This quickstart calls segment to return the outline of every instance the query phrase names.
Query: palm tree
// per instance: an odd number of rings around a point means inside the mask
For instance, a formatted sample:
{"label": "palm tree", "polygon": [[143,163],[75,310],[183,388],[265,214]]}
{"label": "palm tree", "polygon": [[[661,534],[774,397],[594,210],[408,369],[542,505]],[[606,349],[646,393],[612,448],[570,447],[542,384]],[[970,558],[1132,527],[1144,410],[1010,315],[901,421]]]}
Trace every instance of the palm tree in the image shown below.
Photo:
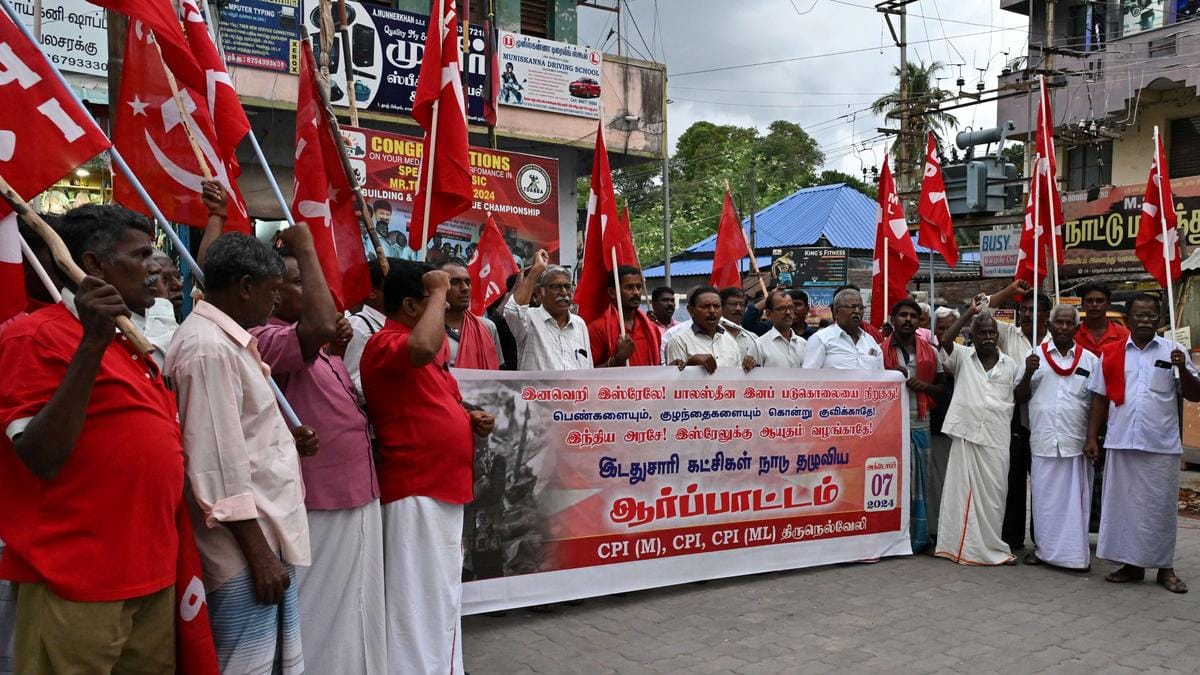
{"label": "palm tree", "polygon": [[[871,109],[873,113],[896,117],[906,111],[910,114],[909,129],[911,135],[904,137],[893,148],[893,155],[899,160],[901,156],[899,152],[900,142],[904,145],[906,167],[896,166],[897,175],[901,175],[922,164],[924,156],[926,132],[931,131],[940,138],[957,126],[957,119],[949,113],[936,111],[922,112],[922,105],[933,106],[951,96],[951,92],[934,87],[936,75],[944,69],[944,64],[935,60],[927,66],[923,61],[918,63],[908,62],[905,69],[908,88],[908,103],[902,107],[899,87],[893,92],[883,96],[872,103]],[[893,70],[893,76],[899,80],[902,71],[897,65]]]}

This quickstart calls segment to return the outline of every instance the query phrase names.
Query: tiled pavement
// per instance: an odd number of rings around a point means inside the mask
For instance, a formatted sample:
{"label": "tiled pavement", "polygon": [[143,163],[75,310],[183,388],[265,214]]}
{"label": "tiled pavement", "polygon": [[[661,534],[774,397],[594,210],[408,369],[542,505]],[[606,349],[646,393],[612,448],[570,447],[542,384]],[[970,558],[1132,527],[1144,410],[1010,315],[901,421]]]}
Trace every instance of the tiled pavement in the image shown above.
{"label": "tiled pavement", "polygon": [[1200,673],[1200,520],[1179,519],[1177,570],[1194,588],[1191,594],[1175,595],[1150,582],[1118,586],[1102,580],[1112,565],[1094,560],[1090,573],[1076,574],[1035,567],[968,568],[926,556],[887,559],[872,565],[844,565],[744,577],[587,600],[582,606],[555,606],[549,615],[515,609],[502,617],[477,616],[464,618],[464,649],[467,670],[476,675],[511,673],[951,673]]}

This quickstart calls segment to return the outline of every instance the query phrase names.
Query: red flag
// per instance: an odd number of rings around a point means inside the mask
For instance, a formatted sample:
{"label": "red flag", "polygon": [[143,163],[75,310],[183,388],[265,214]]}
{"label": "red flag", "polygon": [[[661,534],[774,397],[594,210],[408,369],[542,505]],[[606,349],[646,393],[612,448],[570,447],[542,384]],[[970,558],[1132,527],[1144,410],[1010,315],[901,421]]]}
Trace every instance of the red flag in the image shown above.
{"label": "red flag", "polygon": [[949,211],[942,171],[937,154],[937,145],[933,133],[929,132],[927,138],[927,150],[918,211],[920,221],[918,237],[918,243],[941,254],[951,268],[955,267],[958,255],[951,215]]}
{"label": "red flag", "polygon": [[[184,35],[174,7],[170,0],[87,0],[93,4],[129,16],[131,26],[134,21],[139,21],[156,34],[163,53],[163,59],[169,66],[181,85],[199,92],[205,91],[205,76]],[[130,71],[130,65],[136,66],[145,62],[133,62],[126,60],[125,72]]]}
{"label": "red flag", "polygon": [[176,607],[176,672],[182,675],[215,675],[220,671],[210,624],[204,586],[202,565],[194,535],[193,528],[186,504],[181,503],[176,513],[176,524],[179,542],[177,557],[177,575],[175,587]]}
{"label": "red flag", "polygon": [[369,273],[352,188],[342,165],[328,113],[319,100],[317,74],[310,41],[303,40],[301,55],[296,125],[295,184],[291,209],[297,223],[304,222],[309,226],[325,278],[340,312],[361,302],[371,293]]}
{"label": "red flag", "polygon": [[1156,148],[1147,183],[1135,247],[1136,254],[1149,274],[1165,289],[1168,284],[1168,263],[1171,282],[1177,280],[1182,272],[1177,228],[1178,224],[1167,166],[1164,161],[1163,144],[1155,129]]}
{"label": "red flag", "polygon": [[907,284],[919,268],[919,263],[908,227],[903,206],[898,196],[887,159],[885,154],[879,185],[878,196],[877,236],[872,271],[871,323],[880,327],[887,321],[890,314],[891,305],[908,295]]}
{"label": "red flag", "polygon": [[471,283],[471,313],[482,316],[490,305],[505,294],[507,277],[518,272],[519,269],[494,219],[489,216],[481,234],[474,258],[469,263],[467,267]]}
{"label": "red flag", "polygon": [[1052,112],[1048,93],[1043,82],[1038,112],[1033,175],[1030,180],[1030,194],[1025,213],[1025,225],[1022,232],[1016,277],[1035,286],[1033,264],[1035,231],[1036,229],[1038,266],[1036,277],[1038,281],[1045,277],[1047,270],[1047,259],[1053,254],[1058,262],[1063,262],[1064,249],[1062,237],[1063,212],[1061,199],[1056,182],[1056,164],[1053,140]]}
{"label": "red flag", "polygon": [[[201,228],[207,224],[208,210],[201,198],[203,174],[184,127],[182,114],[172,94],[165,65],[154,45],[155,35],[139,22],[131,22],[128,28],[124,59],[127,66],[123,72],[114,125],[114,143],[169,221]],[[250,233],[249,221],[242,196],[230,171],[217,150],[216,133],[201,95],[178,81],[179,93],[196,141],[215,180],[222,184],[229,194],[230,205],[226,229]],[[117,202],[150,215],[129,181],[116,176],[114,180],[114,196]]]}
{"label": "red flag", "polygon": [[[236,148],[251,128],[245,112],[235,91],[222,59],[212,39],[201,11],[195,0],[181,0],[181,7],[187,31],[187,38],[193,54],[204,72],[206,87],[203,91],[209,114],[215,125],[218,150],[224,162],[232,168],[237,167]],[[240,174],[240,167],[232,171],[235,176]]]}
{"label": "red flag", "polygon": [[16,214],[11,212],[0,220],[0,325],[12,318],[24,312],[26,304],[24,274]]}
{"label": "red flag", "polygon": [[635,248],[633,243],[627,204],[617,221],[603,228],[602,237],[607,271],[611,272],[613,268],[612,251],[616,251],[617,266],[626,265],[640,267]]}
{"label": "red flag", "polygon": [[[423,56],[411,115],[425,130],[418,189],[414,196],[408,243],[411,248],[419,252],[425,247],[427,238],[436,234],[436,227],[471,208],[472,196],[465,103],[461,79],[458,27],[454,0],[433,0]],[[424,226],[426,215],[425,199],[429,200],[427,231]],[[432,187],[430,191],[429,174],[432,165]]]}
{"label": "red flag", "polygon": [[[53,69],[37,46],[29,42],[6,14],[0,13],[0,112],[0,174],[21,197],[28,199],[48,188],[70,171],[107,149],[110,143],[88,114],[76,105],[72,96],[62,87]],[[0,199],[0,217],[12,211],[7,203]],[[19,246],[16,261],[20,265]]]}
{"label": "red flag", "polygon": [[718,230],[710,280],[710,285],[718,289],[733,287],[741,288],[742,282],[739,267],[740,261],[748,255],[748,249],[744,232],[735,211],[731,195],[726,189]]}
{"label": "red flag", "polygon": [[[574,297],[580,316],[589,323],[604,315],[611,303],[608,294],[609,276],[612,268],[610,246],[620,241],[620,223],[603,131],[603,121],[598,126],[587,209],[584,253],[579,280]],[[629,257],[632,251],[631,244],[628,250],[618,247],[618,264],[636,264],[636,256]]]}

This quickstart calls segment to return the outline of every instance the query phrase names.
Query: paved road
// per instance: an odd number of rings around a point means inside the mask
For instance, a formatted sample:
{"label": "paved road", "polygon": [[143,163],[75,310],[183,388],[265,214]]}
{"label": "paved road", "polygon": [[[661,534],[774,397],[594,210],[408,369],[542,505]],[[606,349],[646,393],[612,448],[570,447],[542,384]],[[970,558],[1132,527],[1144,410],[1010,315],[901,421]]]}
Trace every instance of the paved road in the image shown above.
{"label": "paved road", "polygon": [[500,617],[467,617],[464,621],[464,655],[471,675],[514,673],[952,673],[1192,673],[1200,671],[1200,521],[1181,518],[1177,554],[1178,573],[1194,588],[1191,594],[1173,595],[1155,584],[1113,585],[1102,579],[1114,566],[1094,560],[1090,573],[1076,574],[1035,567],[968,568],[926,556],[887,559],[872,565],[845,565],[745,577],[588,600],[579,607],[555,606],[553,613],[537,615],[521,609]]}

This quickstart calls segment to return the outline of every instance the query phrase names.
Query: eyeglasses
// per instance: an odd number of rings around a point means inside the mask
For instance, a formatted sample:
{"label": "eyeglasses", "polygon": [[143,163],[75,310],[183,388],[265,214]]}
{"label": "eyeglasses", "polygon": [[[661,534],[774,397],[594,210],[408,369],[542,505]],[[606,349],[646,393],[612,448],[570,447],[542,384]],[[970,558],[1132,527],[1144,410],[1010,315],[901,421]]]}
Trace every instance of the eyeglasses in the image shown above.
{"label": "eyeglasses", "polygon": [[1159,321],[1160,315],[1156,313],[1136,313],[1131,315],[1134,320],[1141,321]]}
{"label": "eyeglasses", "polygon": [[562,283],[558,284],[546,284],[542,287],[551,292],[568,291],[571,289],[572,285],[569,283]]}
{"label": "eyeglasses", "polygon": [[861,312],[865,309],[864,305],[860,304],[856,304],[854,305],[840,305],[835,309],[847,309],[853,312]]}

